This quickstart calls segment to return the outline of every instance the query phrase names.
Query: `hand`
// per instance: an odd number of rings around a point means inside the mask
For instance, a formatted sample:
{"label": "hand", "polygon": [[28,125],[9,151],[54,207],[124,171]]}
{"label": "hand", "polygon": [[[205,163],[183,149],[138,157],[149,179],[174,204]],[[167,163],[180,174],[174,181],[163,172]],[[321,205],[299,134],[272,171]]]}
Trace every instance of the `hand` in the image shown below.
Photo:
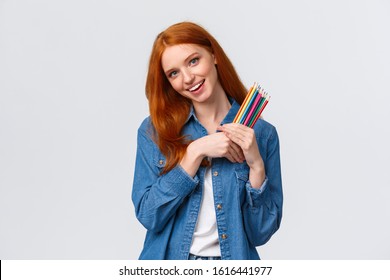
{"label": "hand", "polygon": [[203,137],[196,140],[190,144],[192,149],[197,149],[199,154],[203,157],[208,157],[215,158],[224,157],[233,163],[238,162],[242,162],[245,160],[243,152],[239,145],[235,143],[224,134],[226,133],[218,132]]}
{"label": "hand", "polygon": [[265,178],[265,172],[264,163],[259,151],[258,145],[256,140],[255,133],[253,129],[248,127],[241,124],[233,123],[232,123],[217,127],[217,129],[223,132],[229,139],[235,143],[240,147],[242,151],[246,161],[250,169],[250,181],[253,187],[260,187],[263,182]]}
{"label": "hand", "polygon": [[219,130],[223,132],[230,140],[239,145],[243,152],[245,158],[249,167],[253,167],[257,164],[262,163],[262,159],[259,151],[256,139],[255,134],[253,129],[248,127],[241,124],[233,123],[229,123],[231,124],[226,124],[217,128]]}
{"label": "hand", "polygon": [[196,173],[200,165],[203,158],[206,157],[216,158],[221,157],[226,157],[229,161],[233,162],[243,162],[245,158],[241,149],[238,145],[231,140],[222,132],[218,132],[203,137],[196,140],[190,143],[180,163],[181,167],[191,176],[193,177]]}

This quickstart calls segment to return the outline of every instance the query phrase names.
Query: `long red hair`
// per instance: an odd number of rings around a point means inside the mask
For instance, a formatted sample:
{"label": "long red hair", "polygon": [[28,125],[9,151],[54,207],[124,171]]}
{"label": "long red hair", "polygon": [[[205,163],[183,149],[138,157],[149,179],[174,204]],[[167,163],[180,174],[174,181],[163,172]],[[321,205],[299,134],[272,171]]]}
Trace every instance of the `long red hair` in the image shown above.
{"label": "long red hair", "polygon": [[155,141],[163,155],[166,157],[166,163],[162,173],[166,173],[175,167],[183,157],[189,142],[185,135],[182,135],[182,130],[191,108],[191,101],[176,92],[170,84],[162,68],[161,61],[162,55],[167,46],[171,46],[181,44],[195,44],[204,48],[214,55],[217,62],[217,70],[219,81],[226,94],[230,96],[240,104],[243,102],[247,91],[240,79],[231,62],[215,38],[208,33],[205,29],[198,25],[190,22],[181,22],[171,26],[157,36],[153,46],[150,58],[149,65],[145,89],[148,100],[151,120],[155,130]]}

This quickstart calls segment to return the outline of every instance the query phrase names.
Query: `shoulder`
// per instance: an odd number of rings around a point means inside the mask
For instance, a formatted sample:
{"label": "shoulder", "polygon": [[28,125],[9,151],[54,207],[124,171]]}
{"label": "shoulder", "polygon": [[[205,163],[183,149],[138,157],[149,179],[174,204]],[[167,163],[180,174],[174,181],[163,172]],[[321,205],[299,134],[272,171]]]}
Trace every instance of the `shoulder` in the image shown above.
{"label": "shoulder", "polygon": [[259,138],[272,140],[276,138],[277,139],[278,138],[277,131],[274,125],[263,119],[258,119],[258,120],[254,126],[253,128],[255,131],[257,137]]}
{"label": "shoulder", "polygon": [[138,129],[138,131],[146,131],[152,128],[153,127],[150,116],[149,116],[145,118],[141,123]]}
{"label": "shoulder", "polygon": [[142,121],[138,129],[138,139],[143,138],[143,139],[152,141],[153,137],[155,134],[155,130],[153,124],[152,124],[150,116],[148,116]]}

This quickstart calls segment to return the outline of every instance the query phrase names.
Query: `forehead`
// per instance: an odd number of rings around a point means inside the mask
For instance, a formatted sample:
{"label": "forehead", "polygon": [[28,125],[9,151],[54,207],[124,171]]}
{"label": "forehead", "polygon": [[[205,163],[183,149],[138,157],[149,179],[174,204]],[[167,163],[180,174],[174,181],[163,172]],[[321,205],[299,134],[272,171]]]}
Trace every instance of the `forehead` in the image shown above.
{"label": "forehead", "polygon": [[162,55],[161,62],[163,69],[167,69],[177,67],[185,62],[186,59],[190,56],[195,53],[204,54],[209,52],[204,48],[197,45],[191,44],[181,44],[179,45],[168,46],[164,51]]}

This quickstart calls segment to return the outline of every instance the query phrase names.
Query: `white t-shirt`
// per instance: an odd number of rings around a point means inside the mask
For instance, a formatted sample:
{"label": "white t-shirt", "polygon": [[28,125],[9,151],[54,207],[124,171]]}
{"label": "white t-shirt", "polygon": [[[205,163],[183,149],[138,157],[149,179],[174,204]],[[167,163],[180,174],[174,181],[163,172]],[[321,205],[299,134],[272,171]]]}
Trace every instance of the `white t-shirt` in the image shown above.
{"label": "white t-shirt", "polygon": [[195,255],[202,256],[221,256],[216,219],[216,215],[214,207],[214,201],[211,170],[211,167],[207,167],[204,180],[204,186],[202,194],[202,200],[198,217],[193,237],[192,244],[190,248],[190,253]]}

